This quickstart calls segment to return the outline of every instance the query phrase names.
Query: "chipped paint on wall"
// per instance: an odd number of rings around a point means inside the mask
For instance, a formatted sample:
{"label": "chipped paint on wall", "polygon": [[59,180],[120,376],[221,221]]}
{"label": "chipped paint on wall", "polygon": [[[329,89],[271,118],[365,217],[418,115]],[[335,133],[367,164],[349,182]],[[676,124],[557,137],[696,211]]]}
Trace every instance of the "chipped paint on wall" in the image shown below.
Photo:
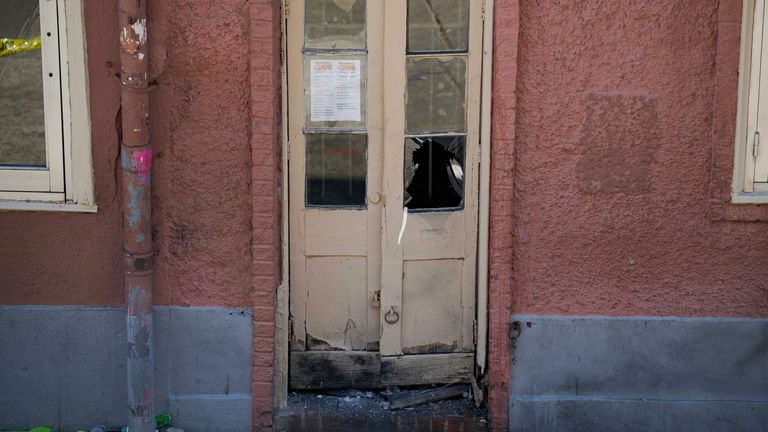
{"label": "chipped paint on wall", "polygon": [[[128,53],[135,54],[146,45],[148,35],[147,34],[146,20],[142,18],[127,27],[122,27],[120,35],[120,44]],[[139,59],[140,60],[144,59],[142,55]]]}
{"label": "chipped paint on wall", "polygon": [[140,46],[144,46],[147,41],[147,36],[146,19],[142,18],[131,25],[131,27],[137,37]]}
{"label": "chipped paint on wall", "polygon": [[140,185],[135,187],[129,183],[128,186],[130,197],[128,205],[128,215],[126,221],[131,229],[136,229],[141,219],[141,205],[142,197],[145,192],[145,188]]}

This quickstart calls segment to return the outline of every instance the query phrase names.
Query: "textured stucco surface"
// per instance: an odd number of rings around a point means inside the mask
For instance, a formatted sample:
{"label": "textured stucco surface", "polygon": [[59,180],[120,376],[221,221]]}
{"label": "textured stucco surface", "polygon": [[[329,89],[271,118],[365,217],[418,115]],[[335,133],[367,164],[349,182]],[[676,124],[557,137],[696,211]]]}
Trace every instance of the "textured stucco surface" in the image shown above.
{"label": "textured stucco surface", "polygon": [[156,276],[156,298],[162,303],[178,305],[245,305],[250,303],[250,244],[251,232],[248,53],[248,11],[243,1],[237,0],[195,2],[175,0],[149,3],[149,31],[152,36],[150,61],[159,86],[152,99],[152,135],[155,145],[155,192],[154,203],[157,253]]}
{"label": "textured stucco surface", "polygon": [[[217,1],[175,1],[149,2],[151,76],[159,85],[151,97],[151,128],[154,147],[153,186],[154,235],[157,252],[154,298],[155,304],[238,306],[251,306],[251,163],[249,111],[248,3],[239,0]],[[0,304],[117,305],[124,303],[120,253],[122,243],[120,206],[114,167],[119,145],[114,121],[119,107],[119,84],[113,77],[119,67],[117,35],[117,0],[85,0],[91,105],[92,141],[98,211],[97,215],[17,212],[0,213],[0,255],[3,277],[0,281]]]}
{"label": "textured stucco surface", "polygon": [[[609,1],[594,0],[575,2],[521,2],[513,214],[513,312],[590,315],[768,316],[768,254],[763,246],[768,239],[768,224],[712,221],[707,217],[715,87],[715,56],[718,49],[738,50],[738,40],[729,39],[730,45],[717,44],[718,1]],[[510,126],[501,119],[494,124],[494,131]]]}

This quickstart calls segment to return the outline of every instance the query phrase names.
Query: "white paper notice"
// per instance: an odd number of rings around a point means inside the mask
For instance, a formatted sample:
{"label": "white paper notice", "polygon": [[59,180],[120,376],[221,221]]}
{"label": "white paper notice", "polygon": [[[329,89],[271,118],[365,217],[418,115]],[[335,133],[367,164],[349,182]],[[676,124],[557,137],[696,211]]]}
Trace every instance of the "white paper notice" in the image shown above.
{"label": "white paper notice", "polygon": [[331,121],[361,121],[361,98],[360,91],[361,77],[360,60],[310,60],[311,78],[311,99],[310,108],[311,114],[310,118],[312,122]]}

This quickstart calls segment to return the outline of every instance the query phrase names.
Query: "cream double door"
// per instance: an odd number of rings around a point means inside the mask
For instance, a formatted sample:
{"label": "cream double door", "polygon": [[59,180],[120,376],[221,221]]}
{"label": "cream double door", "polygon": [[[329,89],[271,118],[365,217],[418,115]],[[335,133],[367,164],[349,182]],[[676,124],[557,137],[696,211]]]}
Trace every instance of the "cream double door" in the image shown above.
{"label": "cream double door", "polygon": [[286,55],[288,79],[290,290],[290,383],[293,388],[370,387],[468,381],[473,372],[475,300],[482,5],[479,0],[291,0],[287,7]]}

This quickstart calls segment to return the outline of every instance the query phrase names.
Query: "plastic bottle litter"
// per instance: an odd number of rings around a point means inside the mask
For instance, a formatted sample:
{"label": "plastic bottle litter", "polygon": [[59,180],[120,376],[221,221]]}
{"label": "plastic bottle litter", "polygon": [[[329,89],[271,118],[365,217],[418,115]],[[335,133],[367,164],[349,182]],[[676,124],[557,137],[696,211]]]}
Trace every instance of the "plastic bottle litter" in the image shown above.
{"label": "plastic bottle litter", "polygon": [[93,426],[90,430],[90,432],[107,432],[107,429],[105,425],[96,425],[98,426]]}
{"label": "plastic bottle litter", "polygon": [[162,413],[155,416],[156,424],[157,429],[163,428],[167,428],[172,426],[172,420],[170,415],[165,413]]}
{"label": "plastic bottle litter", "polygon": [[[166,430],[164,429],[171,428],[172,424],[172,419],[170,414],[162,413],[155,416],[156,426],[156,432],[161,429]],[[129,426],[124,426],[121,430],[121,432],[129,432]],[[93,432],[101,432],[99,431],[90,431]]]}

